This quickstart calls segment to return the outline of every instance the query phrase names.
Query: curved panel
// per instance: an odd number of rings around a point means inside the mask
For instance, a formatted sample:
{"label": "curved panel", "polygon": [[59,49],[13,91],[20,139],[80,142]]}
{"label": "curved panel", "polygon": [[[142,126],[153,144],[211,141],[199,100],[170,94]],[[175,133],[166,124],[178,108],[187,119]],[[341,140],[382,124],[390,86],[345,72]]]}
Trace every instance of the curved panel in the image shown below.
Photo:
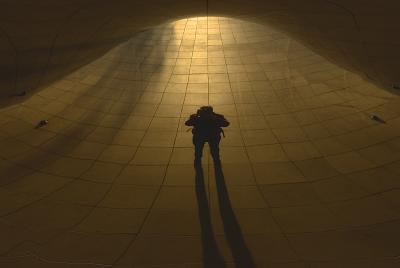
{"label": "curved panel", "polygon": [[[95,267],[228,267],[234,265],[245,267],[391,267],[398,265],[399,235],[400,118],[399,97],[382,90],[353,73],[330,62],[272,26],[224,17],[196,17],[168,23],[138,34],[97,59],[45,88],[21,104],[9,106],[0,110],[0,237],[0,262],[7,267],[59,267],[72,266]],[[222,169],[215,168],[207,147],[204,151],[201,173],[193,168],[192,135],[183,122],[202,105],[211,105],[231,122],[221,142]],[[37,125],[40,120],[48,120],[48,124]]]}
{"label": "curved panel", "polygon": [[[399,83],[398,62],[399,54],[398,25],[395,20],[400,6],[395,0],[376,3],[366,3],[355,0],[349,1],[324,1],[320,0],[294,1],[228,1],[176,1],[172,3],[156,0],[148,1],[139,8],[135,2],[120,0],[111,2],[107,1],[62,1],[33,4],[21,1],[6,1],[1,4],[0,26],[11,39],[18,54],[18,75],[15,91],[32,93],[37,89],[41,88],[100,56],[117,44],[129,38],[133,34],[175,18],[199,15],[222,15],[246,18],[278,27],[300,40],[325,57],[346,68],[361,74],[387,90],[391,90],[393,85]],[[2,89],[1,97],[3,104],[21,101],[25,98],[10,98],[15,92],[7,85],[9,76],[7,70],[11,65],[6,64],[0,81]]]}

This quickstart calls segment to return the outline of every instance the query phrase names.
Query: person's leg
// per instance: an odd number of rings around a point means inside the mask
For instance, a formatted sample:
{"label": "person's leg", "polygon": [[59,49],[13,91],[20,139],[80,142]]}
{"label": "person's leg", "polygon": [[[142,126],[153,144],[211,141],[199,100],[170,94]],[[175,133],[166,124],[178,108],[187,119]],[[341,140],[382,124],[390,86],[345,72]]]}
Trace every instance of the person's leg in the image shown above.
{"label": "person's leg", "polygon": [[220,158],[219,149],[220,137],[214,139],[212,139],[207,143],[209,143],[210,151],[212,157],[214,161],[214,164],[220,164]]}
{"label": "person's leg", "polygon": [[195,138],[194,136],[193,141],[193,142],[195,149],[195,158],[194,160],[195,164],[200,164],[201,162],[202,155],[205,142],[203,139]]}

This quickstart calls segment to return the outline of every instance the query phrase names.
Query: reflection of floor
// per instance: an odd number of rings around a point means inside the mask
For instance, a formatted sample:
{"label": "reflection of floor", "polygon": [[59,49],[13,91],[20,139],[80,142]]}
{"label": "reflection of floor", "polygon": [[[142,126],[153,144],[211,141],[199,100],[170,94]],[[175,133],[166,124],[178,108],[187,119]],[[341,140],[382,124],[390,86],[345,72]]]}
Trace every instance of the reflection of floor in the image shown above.
{"label": "reflection of floor", "polygon": [[[400,201],[399,197],[400,155],[400,99],[378,89],[354,75],[333,65],[284,35],[268,27],[226,18],[193,18],[178,21],[138,35],[101,58],[42,91],[23,104],[0,110],[0,250],[2,267],[100,267],[116,264],[125,267],[201,267],[203,258],[200,221],[196,196],[191,139],[191,134],[183,124],[186,117],[201,105],[212,104],[216,111],[225,115],[231,123],[221,144],[222,166],[231,204],[247,247],[258,267],[394,267],[398,265],[400,252]],[[235,258],[224,233],[213,166],[207,154],[203,161],[205,188],[210,208],[210,219],[216,243],[225,261],[231,264]],[[50,124],[38,129],[33,129],[40,119],[48,119]],[[369,119],[373,113],[386,120],[386,125]]]}

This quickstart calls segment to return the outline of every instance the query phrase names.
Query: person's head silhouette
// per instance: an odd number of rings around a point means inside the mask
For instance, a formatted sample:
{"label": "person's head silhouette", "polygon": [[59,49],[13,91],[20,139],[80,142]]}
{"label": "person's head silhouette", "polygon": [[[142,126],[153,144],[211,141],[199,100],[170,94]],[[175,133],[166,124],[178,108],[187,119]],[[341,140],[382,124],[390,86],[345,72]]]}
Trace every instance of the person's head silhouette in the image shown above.
{"label": "person's head silhouette", "polygon": [[198,116],[208,116],[213,114],[213,107],[211,106],[202,106],[197,112]]}

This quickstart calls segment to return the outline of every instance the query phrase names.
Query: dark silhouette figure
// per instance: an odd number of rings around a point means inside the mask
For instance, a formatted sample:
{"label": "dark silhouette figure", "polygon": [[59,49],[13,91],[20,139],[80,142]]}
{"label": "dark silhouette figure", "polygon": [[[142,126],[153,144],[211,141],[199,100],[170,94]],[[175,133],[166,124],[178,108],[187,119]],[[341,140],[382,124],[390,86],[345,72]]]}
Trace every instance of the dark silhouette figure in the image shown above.
{"label": "dark silhouette figure", "polygon": [[201,165],[201,159],[204,146],[205,143],[208,142],[210,149],[211,154],[216,165],[220,165],[219,145],[221,138],[221,133],[224,134],[222,127],[226,127],[229,126],[229,122],[225,118],[223,115],[219,114],[213,112],[213,108],[210,106],[203,106],[198,110],[196,114],[192,114],[189,119],[184,124],[188,126],[193,126],[192,132],[193,134],[193,143],[195,147],[195,156],[194,165]]}
{"label": "dark silhouette figure", "polygon": [[254,268],[255,266],[251,253],[245,243],[243,235],[231,204],[220,160],[219,151],[219,145],[223,132],[222,128],[230,125],[224,116],[213,112],[212,106],[203,106],[184,123],[188,126],[193,126],[192,132],[193,134],[193,143],[195,147],[195,159],[194,161],[196,174],[195,178],[196,186],[196,195],[198,203],[202,237],[202,242],[204,267],[216,267],[220,268],[227,267],[219,250],[215,239],[211,221],[210,211],[204,179],[203,169],[201,164],[201,160],[204,144],[208,142],[214,162],[214,168],[220,213],[223,224],[226,239],[228,243],[232,253],[236,267],[245,268]]}

